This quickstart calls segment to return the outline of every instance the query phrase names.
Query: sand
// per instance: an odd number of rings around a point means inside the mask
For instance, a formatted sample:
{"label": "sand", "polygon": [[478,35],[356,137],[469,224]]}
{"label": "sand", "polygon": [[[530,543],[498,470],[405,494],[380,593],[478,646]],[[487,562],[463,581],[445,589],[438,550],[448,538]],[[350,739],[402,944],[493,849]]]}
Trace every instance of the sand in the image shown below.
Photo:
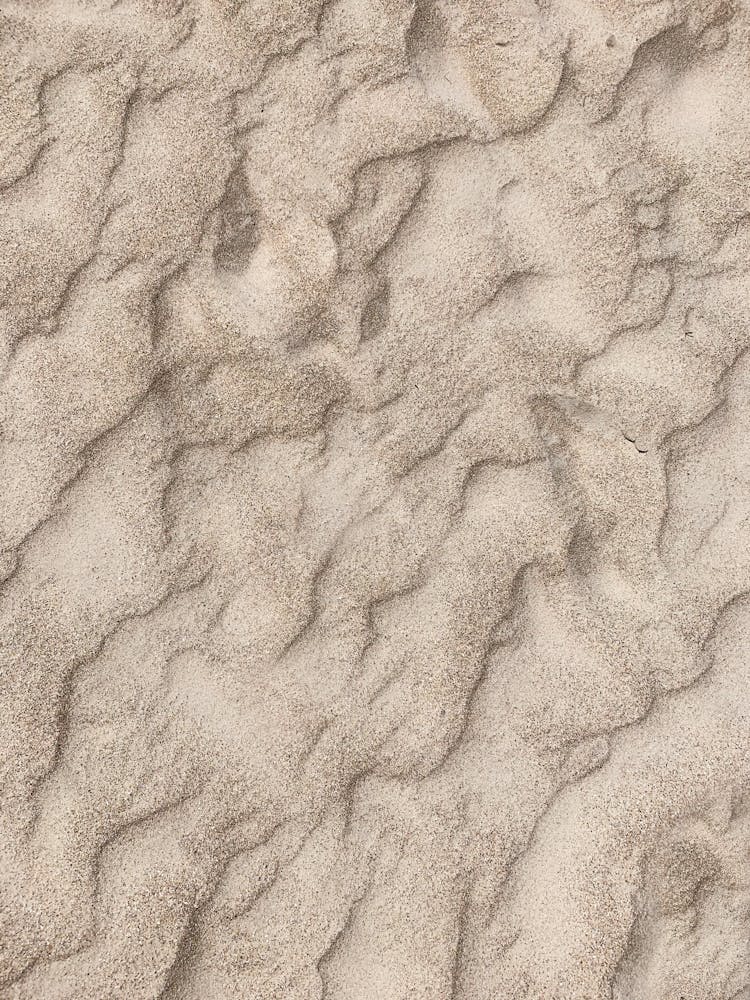
{"label": "sand", "polygon": [[0,30],[0,1000],[748,1000],[750,996],[750,281],[750,5],[698,0],[1,0]]}

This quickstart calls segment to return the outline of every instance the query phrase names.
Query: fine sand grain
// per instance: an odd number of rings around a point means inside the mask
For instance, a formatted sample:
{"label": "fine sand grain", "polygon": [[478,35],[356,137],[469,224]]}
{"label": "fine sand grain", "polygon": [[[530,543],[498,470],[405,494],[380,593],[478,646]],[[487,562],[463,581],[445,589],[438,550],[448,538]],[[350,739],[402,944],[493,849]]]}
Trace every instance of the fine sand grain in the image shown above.
{"label": "fine sand grain", "polygon": [[750,1000],[750,3],[699,0],[0,0],[0,1000]]}

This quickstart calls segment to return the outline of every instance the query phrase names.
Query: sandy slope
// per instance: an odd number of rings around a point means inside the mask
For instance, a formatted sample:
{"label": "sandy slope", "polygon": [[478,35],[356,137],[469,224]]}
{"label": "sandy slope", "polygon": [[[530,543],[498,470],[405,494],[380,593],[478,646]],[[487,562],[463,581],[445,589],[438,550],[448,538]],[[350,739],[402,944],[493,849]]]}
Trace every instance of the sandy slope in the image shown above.
{"label": "sandy slope", "polygon": [[750,997],[750,370],[750,6],[706,0],[5,0],[0,1],[0,579],[0,999],[11,1000],[735,1000]]}

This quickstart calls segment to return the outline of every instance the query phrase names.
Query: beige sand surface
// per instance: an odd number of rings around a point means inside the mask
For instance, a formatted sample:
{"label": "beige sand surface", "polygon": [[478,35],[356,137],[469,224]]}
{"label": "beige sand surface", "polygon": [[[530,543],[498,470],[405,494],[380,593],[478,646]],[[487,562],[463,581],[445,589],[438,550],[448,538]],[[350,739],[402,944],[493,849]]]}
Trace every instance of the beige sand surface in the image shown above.
{"label": "beige sand surface", "polygon": [[750,3],[681,0],[0,0],[0,1000],[749,1000],[750,973]]}

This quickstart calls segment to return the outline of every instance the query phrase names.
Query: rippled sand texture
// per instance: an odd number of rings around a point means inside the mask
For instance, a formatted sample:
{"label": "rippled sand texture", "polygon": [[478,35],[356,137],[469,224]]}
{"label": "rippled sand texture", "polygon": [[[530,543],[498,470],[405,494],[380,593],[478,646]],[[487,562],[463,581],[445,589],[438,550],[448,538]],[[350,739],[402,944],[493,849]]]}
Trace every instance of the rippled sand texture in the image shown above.
{"label": "rippled sand texture", "polygon": [[0,999],[27,1000],[745,1000],[750,999],[750,4],[597,0],[4,0],[0,4],[0,484]]}

